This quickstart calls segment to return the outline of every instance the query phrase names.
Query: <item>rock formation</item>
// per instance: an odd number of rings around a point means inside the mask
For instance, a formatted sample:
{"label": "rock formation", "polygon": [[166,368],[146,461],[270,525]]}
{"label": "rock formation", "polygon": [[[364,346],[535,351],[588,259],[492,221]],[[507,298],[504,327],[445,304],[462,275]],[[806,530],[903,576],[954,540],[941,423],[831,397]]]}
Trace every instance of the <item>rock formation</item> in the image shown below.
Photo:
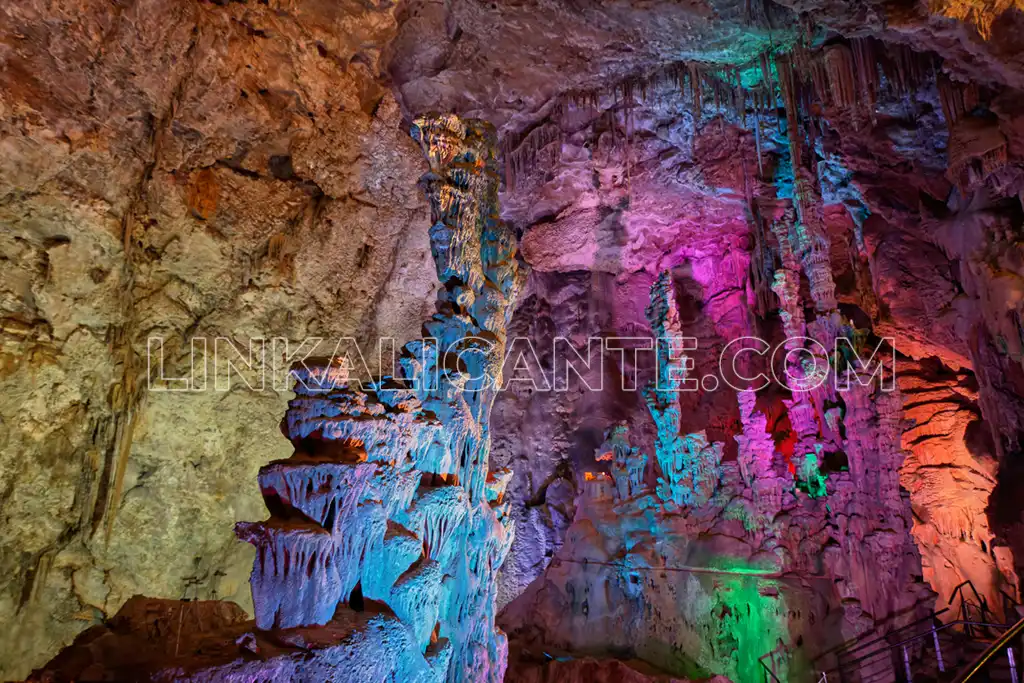
{"label": "rock formation", "polygon": [[[756,394],[748,389],[739,393],[743,429],[737,461],[722,462],[722,444],[709,444],[705,432],[681,436],[678,394],[657,389],[684,364],[676,354],[657,353],[654,384],[645,393],[657,431],[655,452],[660,473],[656,490],[628,499],[602,492],[603,477],[589,475],[566,540],[540,580],[505,609],[503,620],[524,647],[579,652],[625,651],[681,676],[719,671],[738,681],[757,681],[763,676],[761,655],[775,654],[765,665],[784,681],[807,676],[803,652],[776,648],[798,640],[819,651],[885,623],[912,621],[927,610],[933,594],[920,579],[920,559],[910,536],[910,507],[900,489],[892,463],[903,456],[898,439],[900,396],[887,394],[880,382],[866,387],[858,383],[849,398],[846,447],[851,456],[872,462],[824,475],[824,450],[811,397],[786,402],[798,436],[787,481],[782,460],[765,430],[766,420],[755,417]],[[666,272],[654,282],[647,312],[653,329],[681,344],[678,307]],[[802,436],[813,441],[813,450],[801,450]],[[818,626],[815,620],[830,612],[833,618]],[[811,426],[799,431],[799,415]],[[873,403],[857,402],[873,395]]]}
{"label": "rock formation", "polygon": [[[260,653],[286,678],[310,648],[372,677],[399,670],[431,678],[449,656],[446,675],[497,676],[502,639],[489,625],[491,574],[503,623],[514,632],[512,677],[758,675],[761,654],[784,680],[800,680],[810,658],[841,639],[881,631],[950,601],[953,587],[968,579],[999,617],[1019,596],[1024,505],[1016,494],[1024,419],[1024,261],[1022,257],[1024,18],[1019,2],[751,2],[483,3],[465,0],[382,3],[23,0],[0,8],[0,479],[0,614],[9,615],[0,646],[0,678],[22,678],[82,633],[90,650],[163,648],[151,672],[188,659],[204,671]],[[454,161],[461,144],[485,137],[470,118],[489,121],[497,131],[479,170]],[[533,269],[514,308],[512,242]],[[291,396],[287,368],[305,356],[309,373]],[[270,631],[211,604],[232,599]],[[505,227],[486,217],[500,193]],[[858,357],[885,366],[872,383]],[[298,563],[326,581],[296,582]],[[406,133],[415,119],[428,161]],[[654,337],[687,337],[686,344],[647,345]],[[284,412],[291,449],[273,427]],[[346,362],[329,366],[311,360],[335,352]],[[254,604],[244,580],[255,567]]]}
{"label": "rock formation", "polygon": [[[243,668],[261,678],[288,677],[295,680],[380,680],[501,682],[505,672],[508,641],[494,626],[496,574],[511,544],[513,531],[503,497],[510,473],[488,474],[488,413],[500,382],[506,330],[520,284],[514,239],[498,215],[495,138],[486,124],[447,115],[417,119],[413,131],[431,165],[423,181],[432,208],[431,247],[441,282],[436,314],[424,327],[431,337],[408,344],[401,359],[402,377],[382,377],[363,386],[337,358],[304,362],[294,372],[297,382],[282,429],[296,449],[291,457],[261,467],[259,485],[271,516],[267,521],[238,523],[237,535],[257,547],[251,580],[257,634],[240,637],[257,650],[264,631],[288,640],[296,630],[311,630],[309,662],[300,665],[291,652],[269,652],[264,662],[240,664],[241,652],[222,647],[222,655],[167,662],[156,654],[142,666],[153,680],[176,678],[175,667],[186,669],[191,680],[226,680]],[[77,672],[59,659],[40,674],[42,680],[58,675],[75,679],[122,666],[114,659],[92,660],[75,652],[92,640],[84,639],[63,656]],[[376,616],[359,616],[373,602]],[[225,635],[214,628],[209,640]],[[125,638],[146,642],[130,631]]]}
{"label": "rock formation", "polygon": [[628,426],[624,424],[614,425],[610,430],[606,439],[599,448],[599,453],[596,457],[596,461],[610,461],[611,475],[615,483],[616,495],[619,500],[627,500],[638,494],[643,490],[645,482],[645,475],[648,457],[645,453],[641,453],[638,448],[630,445],[628,437]]}
{"label": "rock formation", "polygon": [[754,486],[756,482],[765,480],[771,476],[776,446],[767,430],[767,418],[756,407],[756,392],[747,388],[737,393],[740,410],[740,417],[744,430],[735,437],[738,445],[738,455],[737,460],[744,482],[749,486]]}
{"label": "rock formation", "polygon": [[258,629],[321,625],[331,620],[340,602],[351,605],[356,587],[359,601],[372,600],[388,605],[410,634],[410,645],[424,656],[437,681],[502,681],[508,649],[504,635],[493,628],[495,576],[511,544],[513,531],[502,499],[508,476],[488,481],[489,413],[500,384],[507,327],[519,286],[514,239],[498,215],[495,138],[485,124],[446,115],[417,119],[412,130],[431,166],[422,181],[432,208],[431,246],[442,288],[438,296],[437,313],[424,327],[429,339],[409,343],[401,360],[403,378],[384,378],[363,389],[345,385],[325,387],[300,373],[296,399],[290,403],[286,434],[298,448],[294,456],[261,469],[261,488],[272,514],[268,522],[239,524],[238,534],[258,547],[252,582]]}

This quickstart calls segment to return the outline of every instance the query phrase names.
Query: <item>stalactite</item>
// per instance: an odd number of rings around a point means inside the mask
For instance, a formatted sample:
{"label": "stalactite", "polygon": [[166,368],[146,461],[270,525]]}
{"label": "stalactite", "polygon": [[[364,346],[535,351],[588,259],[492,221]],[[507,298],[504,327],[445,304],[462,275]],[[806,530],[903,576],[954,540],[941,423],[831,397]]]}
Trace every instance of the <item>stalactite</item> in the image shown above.
{"label": "stalactite", "polygon": [[886,44],[884,49],[889,59],[880,61],[894,93],[898,95],[907,95],[911,93],[927,80],[933,77],[935,64],[933,58],[930,54],[917,52],[905,45],[899,44]]}
{"label": "stalactite", "polygon": [[787,134],[791,156],[791,162],[795,178],[802,164],[801,159],[800,139],[798,119],[796,85],[791,60],[786,56],[781,56],[777,61],[779,77],[787,123]]}
{"label": "stalactite", "polygon": [[689,64],[689,70],[690,84],[693,109],[693,116],[696,128],[701,120],[703,109],[703,76],[701,67],[696,64]]}
{"label": "stalactite", "polygon": [[451,558],[449,553],[453,550],[451,542],[456,530],[471,512],[465,490],[460,486],[443,486],[424,489],[415,499],[408,515],[410,529],[422,539],[427,557],[440,562],[445,567]]}
{"label": "stalactite", "polygon": [[770,99],[772,99],[774,90],[774,85],[772,76],[772,72],[769,60],[769,53],[765,52],[761,54],[759,59],[763,82],[766,88]]}
{"label": "stalactite", "polygon": [[824,54],[824,61],[827,72],[830,98],[834,106],[845,109],[856,107],[858,101],[857,82],[853,52],[844,44],[833,44],[826,48]]}
{"label": "stalactite", "polygon": [[834,105],[831,95],[831,90],[828,84],[829,82],[828,71],[823,59],[818,58],[811,61],[810,78],[815,95],[820,102],[827,107]]}
{"label": "stalactite", "polygon": [[[806,128],[808,135],[808,143],[811,175],[816,178],[818,177],[818,157],[816,153],[817,130],[813,116],[811,113],[811,107],[809,104],[805,107],[808,114],[806,122]],[[805,90],[807,97],[810,98],[810,92]]]}
{"label": "stalactite", "polygon": [[772,74],[772,58],[771,53],[766,51],[760,55],[759,59],[763,80],[766,88],[767,100],[767,105],[770,115],[776,116],[779,131],[781,132],[781,118],[777,116],[777,104],[775,84]]}
{"label": "stalactite", "polygon": [[714,97],[714,106],[716,115],[719,120],[719,124],[720,132],[724,133],[724,116],[722,112],[720,90],[717,79],[713,79],[711,83]]}
{"label": "stalactite", "polygon": [[979,90],[975,84],[955,82],[948,78],[948,76],[943,75],[938,78],[937,85],[944,116],[948,127],[951,132],[956,124],[970,114],[979,105]]}
{"label": "stalactite", "polygon": [[265,523],[238,523],[237,530],[238,537],[254,544],[257,551],[251,581],[257,627],[262,629],[285,628],[314,624],[324,624],[331,619],[339,603],[345,598],[334,561],[334,545],[331,534],[318,525],[309,522],[275,520]]}
{"label": "stalactite", "polygon": [[876,93],[878,88],[877,65],[873,47],[873,41],[868,38],[858,38],[851,41],[857,78],[859,86],[860,100],[859,106],[866,111],[869,119],[873,125],[875,122],[875,109]]}
{"label": "stalactite", "polygon": [[[561,158],[561,144],[557,144],[561,139],[561,126],[557,123],[547,123],[537,126],[520,136],[508,136],[502,141],[501,152],[504,162],[506,186],[509,191],[514,191],[518,181],[535,169],[543,151],[552,146],[549,163],[553,165]],[[561,117],[553,114],[552,118],[559,122]]]}
{"label": "stalactite", "polygon": [[758,172],[759,177],[763,177],[764,173],[761,148],[761,119],[759,114],[755,112],[754,117],[755,147],[757,156]]}
{"label": "stalactite", "polygon": [[739,67],[734,67],[734,75],[736,82],[736,100],[741,126],[745,129],[747,125],[746,122],[747,107],[746,100],[746,93],[743,87],[741,73]]}
{"label": "stalactite", "polygon": [[400,578],[393,589],[389,602],[398,617],[413,631],[416,644],[423,650],[430,642],[431,634],[439,619],[442,600],[444,596],[442,591],[444,572],[440,564],[431,560],[424,560]]}

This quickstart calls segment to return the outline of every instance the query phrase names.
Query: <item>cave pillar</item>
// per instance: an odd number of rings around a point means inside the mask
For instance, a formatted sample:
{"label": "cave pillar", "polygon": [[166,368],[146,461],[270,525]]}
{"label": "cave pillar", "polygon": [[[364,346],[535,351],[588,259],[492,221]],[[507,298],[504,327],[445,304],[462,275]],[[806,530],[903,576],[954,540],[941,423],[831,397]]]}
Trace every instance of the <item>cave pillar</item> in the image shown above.
{"label": "cave pillar", "polygon": [[782,319],[786,336],[786,349],[791,350],[801,348],[803,343],[799,338],[804,337],[806,333],[803,307],[800,296],[800,262],[793,250],[789,236],[795,225],[794,208],[788,207],[784,212],[781,220],[773,221],[771,229],[778,243],[781,266],[775,272],[772,290],[778,297],[781,305],[780,315]]}
{"label": "cave pillar", "polygon": [[772,289],[780,300],[780,316],[783,322],[788,361],[786,371],[793,397],[785,401],[790,421],[797,438],[794,456],[800,462],[809,454],[817,453],[819,442],[819,425],[811,394],[798,388],[809,374],[801,362],[803,355],[795,352],[805,348],[807,328],[805,323],[803,303],[800,294],[800,261],[793,247],[793,236],[798,229],[794,210],[792,206],[786,208],[781,219],[773,222],[772,231],[778,242],[781,266],[775,273]]}
{"label": "cave pillar", "polygon": [[754,490],[756,500],[760,508],[772,518],[779,512],[781,506],[784,480],[776,474],[773,468],[775,452],[774,440],[768,431],[766,416],[756,408],[756,392],[750,389],[737,392],[742,432],[734,437],[738,446],[738,463],[744,482]]}
{"label": "cave pillar", "polygon": [[382,653],[382,661],[402,660],[406,669],[390,672],[398,680],[501,683],[507,660],[507,639],[494,625],[496,574],[510,547],[514,532],[504,492],[512,473],[488,471],[490,407],[500,385],[507,326],[521,282],[516,261],[516,237],[499,218],[494,131],[485,123],[443,115],[419,118],[412,129],[431,166],[421,180],[431,207],[430,242],[441,287],[434,316],[424,326],[427,338],[407,343],[399,360],[404,375],[353,383],[333,360],[308,363],[296,372],[296,398],[290,402],[283,429],[296,448],[291,458],[263,467],[259,482],[272,516],[266,522],[238,524],[237,534],[258,548],[251,580],[258,628],[287,628],[328,623],[339,608],[359,611],[365,598],[385,603],[404,628],[402,636],[382,646],[403,651]]}
{"label": "cave pillar", "polygon": [[662,475],[658,480],[656,493],[666,503],[674,507],[699,506],[707,502],[717,487],[721,475],[720,466],[724,444],[718,442],[710,443],[704,431],[686,435],[681,435],[681,411],[678,388],[685,379],[691,361],[683,352],[683,334],[676,305],[674,284],[669,271],[663,271],[651,287],[649,304],[645,311],[656,340],[656,380],[643,393],[657,431],[655,447],[657,461]]}

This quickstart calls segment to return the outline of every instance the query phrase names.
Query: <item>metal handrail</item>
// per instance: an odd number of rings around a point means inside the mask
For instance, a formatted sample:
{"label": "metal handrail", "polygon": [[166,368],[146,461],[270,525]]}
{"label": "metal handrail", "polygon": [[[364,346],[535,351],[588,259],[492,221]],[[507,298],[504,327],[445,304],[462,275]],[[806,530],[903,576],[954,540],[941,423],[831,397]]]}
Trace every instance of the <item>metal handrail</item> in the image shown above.
{"label": "metal handrail", "polygon": [[870,641],[859,643],[855,640],[851,642],[837,646],[820,654],[814,658],[813,662],[818,662],[823,658],[831,654],[835,654],[837,658],[842,654],[849,654],[873,645],[882,641],[886,641],[892,635],[908,629],[927,621],[931,621],[949,610],[948,607],[936,612],[932,612],[927,616],[905,625],[897,629],[888,632]]}
{"label": "metal handrail", "polygon": [[977,622],[962,620],[957,620],[942,624],[898,642],[876,650],[851,661],[845,662],[841,666],[828,671],[827,673],[838,672],[841,668],[856,665],[884,653],[888,653],[912,642],[930,637],[939,632],[955,626],[962,625],[1002,629],[1008,628],[1006,624],[998,624],[986,622]]}
{"label": "metal handrail", "polygon": [[[1024,617],[1013,625],[964,620],[957,620],[938,625],[927,630],[868,653],[854,660],[845,662],[833,669],[821,672],[820,683],[831,673],[839,673],[841,669],[860,664],[883,654],[888,654],[905,646],[910,643],[929,637],[937,638],[939,632],[958,626],[972,626],[996,629],[1007,629],[1003,635],[968,666],[953,683],[964,683],[984,668],[989,661],[1008,645],[1011,640],[1024,632]],[[764,682],[768,682],[768,675],[776,683],[783,683],[763,660],[774,652],[765,654],[758,660],[763,670]],[[921,623],[922,619],[898,630],[905,630],[910,626]],[[886,635],[890,636],[898,631],[893,631]],[[874,644],[885,638],[868,643]],[[869,644],[857,648],[862,649]]]}
{"label": "metal handrail", "polygon": [[983,619],[990,613],[990,609],[985,598],[979,594],[971,579],[967,579],[955,587],[951,593],[947,603],[952,606],[954,597],[959,593],[961,601],[960,610],[961,618],[966,614],[969,618],[969,611],[964,608],[971,604],[964,595],[963,587],[968,586],[975,597]]}
{"label": "metal handrail", "polygon": [[770,675],[772,679],[778,683],[782,683],[780,679],[776,676],[774,672],[770,669],[768,667],[763,660],[764,656],[758,660],[761,665],[764,673],[763,678],[767,683],[767,676]]}
{"label": "metal handrail", "polygon": [[1004,614],[1004,618],[1009,619],[1011,616],[1015,608],[1021,606],[1021,603],[1013,596],[1008,593],[1002,588],[1000,588],[999,593],[1002,599],[1002,606]]}
{"label": "metal handrail", "polygon": [[[830,655],[834,655],[838,664],[841,657],[864,649],[883,641],[888,642],[892,636],[927,621],[935,620],[938,616],[950,611],[951,607],[946,607],[941,610],[932,612],[927,616],[881,635],[865,642],[860,642],[856,639],[836,646],[815,656],[812,661],[818,663]],[[953,589],[947,602],[950,606],[959,592],[961,599],[961,607],[959,611],[960,621],[970,621],[970,611],[964,609],[964,605],[974,605],[964,594],[964,588],[968,587],[977,599],[977,606],[982,619],[992,615],[986,601],[978,592],[970,579],[962,582]],[[925,635],[932,633],[930,629]]]}
{"label": "metal handrail", "polygon": [[787,650],[787,648],[780,642],[778,646],[773,650],[762,655],[758,660],[763,670],[763,679],[764,683],[768,683],[768,675],[777,683],[782,683],[782,682],[775,673],[765,662],[765,658],[772,657],[774,660],[774,655]]}
{"label": "metal handrail", "polygon": [[976,658],[954,679],[952,683],[965,683],[973,678],[977,673],[981,672],[990,661],[1002,650],[1008,648],[1011,640],[1024,632],[1024,617],[1014,624],[990,646]]}
{"label": "metal handrail", "polygon": [[951,605],[953,599],[958,592],[962,594],[962,589],[966,586],[970,587],[976,598],[981,602],[982,600],[971,580],[967,579],[960,583],[953,589],[947,602]]}

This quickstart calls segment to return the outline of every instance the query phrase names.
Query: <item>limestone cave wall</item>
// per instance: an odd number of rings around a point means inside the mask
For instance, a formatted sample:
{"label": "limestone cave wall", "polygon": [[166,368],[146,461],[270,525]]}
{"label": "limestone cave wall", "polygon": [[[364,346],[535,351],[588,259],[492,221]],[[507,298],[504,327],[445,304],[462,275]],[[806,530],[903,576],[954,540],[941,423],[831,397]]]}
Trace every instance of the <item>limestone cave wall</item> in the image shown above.
{"label": "limestone cave wall", "polygon": [[[853,586],[846,594],[808,588],[787,607],[737,579],[731,594],[693,577],[638,586],[615,570],[592,585],[612,586],[608,602],[552,602],[554,591],[582,578],[577,560],[616,554],[648,531],[611,513],[615,494],[592,491],[611,469],[609,437],[626,424],[631,445],[649,456],[637,485],[656,492],[660,432],[641,388],[660,372],[654,357],[605,352],[600,369],[556,392],[514,380],[497,397],[491,418],[491,469],[513,469],[506,496],[517,532],[497,585],[499,620],[527,648],[645,660],[678,673],[728,673],[728,640],[693,630],[673,641],[670,629],[761,602],[777,626],[855,598],[863,619],[845,610],[834,633],[852,635],[899,608],[901,590],[923,605],[942,609],[953,587],[969,578],[995,609],[1016,592],[1024,561],[1018,481],[1024,399],[1022,304],[1024,13],[1017,5],[905,2],[481,2],[477,0],[386,2],[147,0],[56,2],[29,0],[0,7],[0,612],[8,625],[0,641],[0,677],[21,677],[134,596],[232,600],[248,611],[252,549],[230,533],[234,522],[261,517],[258,468],[289,453],[278,427],[292,391],[243,369],[218,390],[214,366],[204,387],[194,376],[196,340],[226,340],[247,351],[250,339],[351,338],[370,351],[382,335],[402,343],[420,336],[439,287],[430,256],[429,205],[417,183],[428,167],[407,129],[415,115],[442,110],[491,121],[502,141],[502,214],[520,237],[521,260],[532,269],[508,332],[511,356],[548,372],[593,337],[650,335],[650,287],[668,272],[681,333],[699,340],[693,365],[702,377],[731,338],[748,335],[782,340],[789,290],[812,323],[822,285],[805,274],[772,291],[784,247],[771,228],[806,182],[813,188],[837,312],[849,326],[892,341],[902,407],[891,459],[899,473],[893,534],[873,537],[894,556],[893,584],[870,596],[850,563],[833,562],[828,570]],[[736,515],[747,488],[738,464],[746,423],[735,390],[721,386],[681,397],[677,431],[721,443],[726,483],[696,528],[662,519],[668,545],[644,561],[696,565],[712,556],[751,558],[767,548]],[[791,418],[790,394],[770,389],[755,399],[782,478],[809,436]],[[821,504],[794,496],[767,537],[797,526],[822,532],[791,554],[818,553],[836,529],[862,539]],[[625,613],[648,640],[623,639],[616,631]],[[759,648],[792,638],[783,628],[744,643]],[[677,596],[689,595],[705,614],[684,613]],[[643,594],[666,612],[659,615],[634,607]],[[531,341],[538,355],[519,356],[515,337]],[[570,624],[555,618],[553,605],[572,604]],[[831,472],[831,486],[853,478],[848,467]],[[845,433],[829,442],[848,458]]]}

